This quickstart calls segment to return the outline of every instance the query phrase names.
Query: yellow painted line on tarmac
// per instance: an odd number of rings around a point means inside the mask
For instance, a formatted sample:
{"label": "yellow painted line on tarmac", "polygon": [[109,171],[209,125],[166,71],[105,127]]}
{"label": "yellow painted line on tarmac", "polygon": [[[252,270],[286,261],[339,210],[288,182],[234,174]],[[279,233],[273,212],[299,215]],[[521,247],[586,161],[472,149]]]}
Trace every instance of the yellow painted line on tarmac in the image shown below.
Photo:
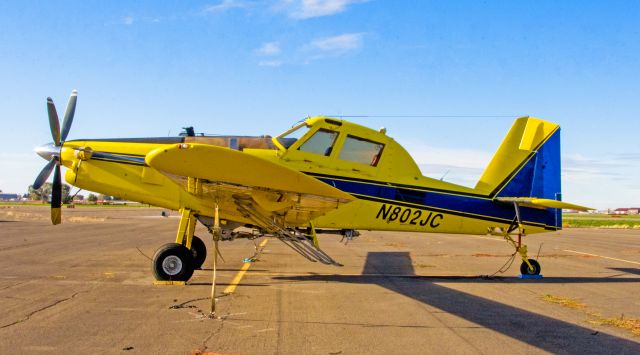
{"label": "yellow painted line on tarmac", "polygon": [[[225,294],[229,294],[233,293],[250,267],[253,264],[250,262],[245,262],[240,269],[231,282],[223,292]],[[265,239],[260,243],[259,248],[260,250],[265,246],[269,239]]]}
{"label": "yellow painted line on tarmac", "polygon": [[633,264],[640,265],[640,262],[633,261],[622,259],[604,256],[583,252],[571,250],[564,250],[562,251],[568,252],[585,255],[603,258],[618,261],[629,263]]}
{"label": "yellow painted line on tarmac", "polygon": [[154,285],[159,285],[174,286],[176,285],[181,286],[185,286],[187,282],[183,281],[165,281],[155,280],[154,283]]}
{"label": "yellow painted line on tarmac", "polygon": [[[433,275],[405,274],[393,274],[371,273],[346,273],[342,274],[328,273],[317,273],[311,272],[307,273],[283,272],[273,273],[275,272],[253,271],[248,272],[253,275],[265,276],[280,277],[284,278],[291,277],[307,277],[311,278],[332,277],[394,277],[421,278],[433,276]],[[441,276],[435,276],[436,278]]]}

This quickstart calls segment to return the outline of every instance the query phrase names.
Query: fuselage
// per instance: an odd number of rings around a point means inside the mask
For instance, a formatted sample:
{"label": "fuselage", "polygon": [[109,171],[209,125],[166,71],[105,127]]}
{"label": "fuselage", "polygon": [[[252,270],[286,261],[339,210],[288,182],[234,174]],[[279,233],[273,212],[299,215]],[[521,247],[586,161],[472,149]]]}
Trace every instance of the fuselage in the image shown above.
{"label": "fuselage", "polygon": [[[311,119],[277,137],[205,136],[125,139],[76,140],[64,142],[61,156],[63,165],[68,168],[64,179],[69,183],[83,189],[175,210],[187,207],[203,215],[211,216],[214,207],[211,200],[188,192],[175,178],[158,172],[145,162],[146,155],[156,149],[186,143],[209,144],[238,150],[304,173],[357,198],[314,220],[315,227],[327,228],[477,234],[483,234],[508,227],[515,217],[513,206],[497,202],[495,198],[515,176],[489,188],[471,188],[425,177],[407,151],[385,133],[343,121],[320,117]],[[521,219],[529,234],[560,229],[557,211],[532,208],[521,208]],[[249,224],[253,223],[236,210],[231,208],[221,211],[221,217],[228,221]],[[220,166],[214,161],[203,161],[202,165],[210,169],[234,169],[234,166]],[[302,128],[308,130],[301,137],[291,138],[291,134]],[[293,219],[287,222],[292,226],[306,226]]]}

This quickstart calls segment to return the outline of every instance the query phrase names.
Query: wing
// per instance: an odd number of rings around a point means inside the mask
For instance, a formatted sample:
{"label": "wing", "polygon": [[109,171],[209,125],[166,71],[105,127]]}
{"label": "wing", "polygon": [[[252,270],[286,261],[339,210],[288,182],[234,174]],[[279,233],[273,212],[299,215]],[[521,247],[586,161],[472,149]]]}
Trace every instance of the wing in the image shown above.
{"label": "wing", "polygon": [[189,187],[190,178],[196,178],[199,185],[198,194],[207,201],[219,204],[222,216],[242,216],[241,220],[251,220],[254,224],[265,227],[270,223],[275,223],[282,228],[290,226],[306,226],[310,221],[355,199],[351,195],[304,174],[280,164],[253,155],[223,147],[199,144],[180,144],[166,148],[160,148],[148,153],[145,159],[147,164],[182,185],[185,190],[192,192]]}

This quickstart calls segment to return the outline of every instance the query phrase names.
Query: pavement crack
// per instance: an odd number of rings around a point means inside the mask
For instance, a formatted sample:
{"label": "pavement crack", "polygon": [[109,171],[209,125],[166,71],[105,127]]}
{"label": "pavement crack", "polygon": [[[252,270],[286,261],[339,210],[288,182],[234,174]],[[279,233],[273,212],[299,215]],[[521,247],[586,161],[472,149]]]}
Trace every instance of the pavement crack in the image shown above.
{"label": "pavement crack", "polygon": [[[203,300],[207,300],[211,299],[208,297],[204,297],[206,298],[200,298],[188,300],[184,302],[170,306],[169,309],[175,309],[192,308],[197,309],[199,313],[204,313],[201,309],[194,305],[190,305],[190,303]],[[178,300],[174,300],[175,303]]]}
{"label": "pavement crack", "polygon": [[8,289],[13,287],[17,287],[18,286],[30,282],[28,281],[22,281],[24,282],[20,282],[13,284],[0,288],[0,291]]}
{"label": "pavement crack", "polygon": [[224,318],[221,318],[220,327],[219,325],[218,329],[213,331],[203,340],[201,348],[202,348],[202,352],[206,351],[208,348],[207,343],[215,336],[219,334],[223,330],[224,326]]}
{"label": "pavement crack", "polygon": [[282,324],[284,319],[283,314],[283,300],[282,289],[278,288],[276,291],[277,307],[277,331],[276,350],[276,354],[280,354],[283,340]]}
{"label": "pavement crack", "polygon": [[[202,342],[201,348],[201,352],[205,352],[208,348],[207,344],[212,338],[221,333],[225,325],[225,320],[227,319],[228,315],[224,316],[222,316],[215,318],[220,320],[220,325],[217,329],[212,331]],[[230,298],[229,310],[230,308],[231,310],[231,305],[233,298]]]}
{"label": "pavement crack", "polygon": [[38,313],[49,309],[74,298],[80,293],[89,292],[87,291],[78,291],[70,296],[63,299],[58,300],[45,306],[35,310],[29,313],[23,318],[18,320],[11,323],[0,326],[0,330],[6,328],[28,321],[33,316]]}

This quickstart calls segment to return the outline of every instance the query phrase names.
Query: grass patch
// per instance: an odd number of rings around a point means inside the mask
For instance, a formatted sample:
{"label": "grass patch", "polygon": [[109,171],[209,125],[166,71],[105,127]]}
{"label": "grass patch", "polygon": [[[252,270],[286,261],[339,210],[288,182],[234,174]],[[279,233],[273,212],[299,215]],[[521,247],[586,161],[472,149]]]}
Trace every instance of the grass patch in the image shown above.
{"label": "grass patch", "polygon": [[576,219],[592,219],[596,218],[601,219],[640,219],[640,214],[636,215],[633,214],[629,215],[612,215],[606,214],[584,213],[562,213],[563,218]]}
{"label": "grass patch", "polygon": [[571,214],[562,214],[563,222],[563,226],[569,228],[573,227],[578,228],[606,228],[629,229],[640,229],[640,215],[619,215],[597,214],[579,214],[571,213]]}
{"label": "grass patch", "polygon": [[608,318],[595,314],[590,315],[595,318],[588,321],[590,324],[599,325],[605,325],[628,330],[636,336],[640,336],[640,319],[634,318],[625,318],[623,314],[619,317]]}
{"label": "grass patch", "polygon": [[558,304],[564,307],[574,309],[581,309],[586,308],[586,304],[580,303],[575,299],[547,294],[541,298],[545,301],[551,303]]}
{"label": "grass patch", "polygon": [[158,207],[146,204],[134,203],[128,203],[126,204],[107,204],[103,205],[97,204],[75,204],[76,209],[77,208],[84,208],[88,207],[97,208],[95,207],[102,208],[160,208]]}
{"label": "grass patch", "polygon": [[541,298],[546,302],[560,305],[567,308],[582,310],[591,319],[586,319],[589,324],[601,326],[609,326],[630,331],[635,336],[640,336],[640,319],[636,318],[625,318],[623,314],[619,317],[605,317],[597,313],[586,310],[587,305],[578,301],[578,300],[568,297],[556,296],[550,294],[546,294]]}
{"label": "grass patch", "polygon": [[604,228],[627,229],[640,229],[640,219],[601,219],[571,218],[564,218],[563,223],[563,227],[574,228]]}
{"label": "grass patch", "polygon": [[388,242],[390,243],[385,243],[384,246],[390,247],[401,248],[406,247],[406,245],[402,243]]}
{"label": "grass patch", "polygon": [[[120,204],[89,204],[91,203],[73,204],[77,208],[161,208],[152,205],[133,202],[132,203]],[[37,201],[30,201],[26,202],[0,202],[0,207],[7,208],[23,206],[32,206],[39,207],[48,208],[50,207],[49,203],[44,203]],[[62,207],[65,208],[69,205],[63,203]]]}

